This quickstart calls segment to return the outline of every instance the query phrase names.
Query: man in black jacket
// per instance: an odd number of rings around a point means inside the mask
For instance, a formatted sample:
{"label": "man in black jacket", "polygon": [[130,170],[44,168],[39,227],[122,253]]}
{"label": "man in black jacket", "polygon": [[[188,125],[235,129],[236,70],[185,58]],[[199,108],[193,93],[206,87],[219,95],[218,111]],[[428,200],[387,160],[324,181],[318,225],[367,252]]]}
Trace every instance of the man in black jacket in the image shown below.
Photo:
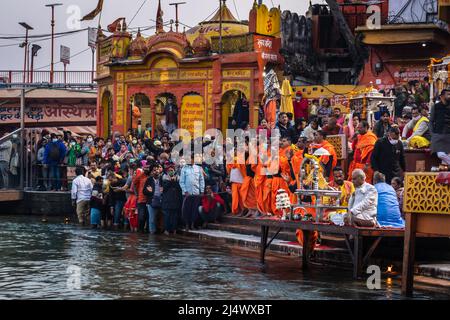
{"label": "man in black jacket", "polygon": [[171,165],[166,168],[166,174],[163,178],[162,206],[164,218],[164,224],[165,234],[168,235],[176,232],[177,228],[177,221],[180,215],[181,215],[181,211],[183,200],[182,190],[179,184],[179,178],[176,173],[175,165]]}
{"label": "man in black jacket", "polygon": [[371,159],[371,165],[374,171],[378,171],[382,173],[386,176],[386,182],[391,183],[392,178],[401,176],[402,171],[404,172],[406,168],[403,144],[400,141],[400,130],[395,125],[388,130],[388,135],[378,140],[375,144]]}
{"label": "man in black jacket", "polygon": [[234,109],[232,119],[233,117],[232,124],[234,128],[241,128],[242,123],[245,122],[249,123],[249,104],[246,98],[245,97],[241,97],[236,103]]}
{"label": "man in black jacket", "polygon": [[450,89],[444,89],[440,96],[440,101],[433,106],[431,110],[430,127],[432,135],[431,142],[431,146],[432,152],[437,154],[438,157],[442,160],[443,164],[450,165]]}
{"label": "man in black jacket", "polygon": [[151,165],[151,174],[144,185],[143,194],[147,196],[147,206],[149,218],[148,223],[150,234],[155,234],[157,230],[157,215],[161,208],[163,189],[163,181],[161,175],[162,170],[162,166],[158,163]]}
{"label": "man in black jacket", "polygon": [[277,130],[278,128],[280,132],[280,138],[289,137],[292,141],[296,141],[297,139],[297,134],[295,128],[289,123],[289,119],[286,113],[285,112],[281,112],[278,117],[278,122],[276,126]]}

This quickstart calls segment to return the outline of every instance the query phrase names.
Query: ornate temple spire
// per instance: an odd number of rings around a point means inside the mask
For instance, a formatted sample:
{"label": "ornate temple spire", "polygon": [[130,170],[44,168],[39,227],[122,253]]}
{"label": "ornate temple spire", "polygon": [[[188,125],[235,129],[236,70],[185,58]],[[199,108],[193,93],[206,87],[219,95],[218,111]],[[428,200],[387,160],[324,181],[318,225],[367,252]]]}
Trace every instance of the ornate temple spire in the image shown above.
{"label": "ornate temple spire", "polygon": [[163,33],[164,31],[163,13],[162,9],[161,8],[161,0],[159,0],[158,8],[157,12],[156,23],[156,34]]}

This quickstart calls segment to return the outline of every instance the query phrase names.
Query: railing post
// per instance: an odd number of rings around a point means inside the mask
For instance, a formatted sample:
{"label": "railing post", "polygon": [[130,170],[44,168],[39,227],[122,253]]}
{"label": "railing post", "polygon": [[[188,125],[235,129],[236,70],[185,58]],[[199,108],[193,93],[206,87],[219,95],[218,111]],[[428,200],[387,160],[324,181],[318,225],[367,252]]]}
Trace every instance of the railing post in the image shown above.
{"label": "railing post", "polygon": [[24,121],[25,107],[25,90],[26,89],[22,88],[21,95],[21,103],[20,112],[21,120],[20,124],[21,128],[20,137],[20,168],[20,190],[23,190],[24,186],[24,168],[25,162],[24,155],[26,146],[24,144],[24,137],[25,139],[24,131],[25,125]]}

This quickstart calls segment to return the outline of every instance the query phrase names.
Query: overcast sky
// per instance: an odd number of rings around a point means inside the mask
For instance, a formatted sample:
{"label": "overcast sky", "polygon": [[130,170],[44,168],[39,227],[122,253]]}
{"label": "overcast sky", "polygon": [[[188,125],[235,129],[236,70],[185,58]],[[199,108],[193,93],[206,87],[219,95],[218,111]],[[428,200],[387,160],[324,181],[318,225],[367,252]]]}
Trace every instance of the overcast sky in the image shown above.
{"label": "overcast sky", "polygon": [[[49,34],[51,30],[50,23],[51,9],[46,7],[45,4],[59,2],[64,5],[55,8],[56,25],[55,32],[62,32],[71,31],[70,27],[75,21],[77,7],[81,12],[81,17],[94,9],[97,4],[98,0],[4,0],[0,0],[0,37],[19,36],[24,35],[24,29],[17,23],[24,21],[34,28],[29,35],[36,35]],[[105,28],[118,17],[126,17],[128,24],[145,0],[104,0],[104,6],[102,16],[102,27]],[[193,26],[202,21],[219,7],[218,0],[182,0],[188,3],[180,8],[180,21],[189,26]],[[0,70],[23,70],[24,51],[17,46],[23,39],[0,39]],[[72,56],[88,48],[87,43],[88,36],[86,31],[80,33],[55,39],[55,62],[59,61],[60,44],[70,47]],[[153,26],[156,13],[158,0],[147,0],[131,24],[131,28],[141,26]],[[272,1],[275,6],[280,5],[282,10],[289,10],[304,14],[309,4],[309,0],[265,0],[264,2],[271,7]],[[242,20],[248,20],[248,14],[254,0],[228,0],[227,4],[234,15]],[[49,70],[51,40],[36,42],[42,48],[35,60],[35,69]],[[91,51],[89,50],[73,58],[67,70],[89,70],[91,66]],[[164,22],[175,18],[175,11],[173,6],[168,5],[172,2],[178,2],[178,0],[162,0],[162,6],[164,13]],[[81,22],[81,28],[97,27],[98,16],[94,21]],[[61,70],[64,66],[60,63],[55,66],[55,70]],[[154,34],[153,29],[144,33],[148,35]],[[324,1],[317,0],[313,3]],[[72,9],[76,10],[68,13]]]}

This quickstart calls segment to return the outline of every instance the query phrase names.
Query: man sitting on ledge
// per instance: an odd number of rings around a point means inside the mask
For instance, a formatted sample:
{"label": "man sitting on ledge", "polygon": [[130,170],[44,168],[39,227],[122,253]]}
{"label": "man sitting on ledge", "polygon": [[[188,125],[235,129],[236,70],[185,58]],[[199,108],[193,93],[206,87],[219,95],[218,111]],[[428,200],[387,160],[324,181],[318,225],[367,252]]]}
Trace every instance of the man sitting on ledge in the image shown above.
{"label": "man sitting on ledge", "polygon": [[383,227],[401,228],[405,228],[405,223],[401,216],[399,204],[396,192],[392,186],[386,183],[386,178],[384,174],[380,172],[375,172],[374,177],[374,186],[378,193],[377,218],[379,225]]}
{"label": "man sitting on ledge", "polygon": [[377,208],[378,196],[377,191],[373,185],[365,182],[366,176],[363,170],[359,169],[354,169],[352,175],[352,181],[356,190],[349,199],[349,210],[346,223],[351,225],[363,227],[375,227],[378,225],[377,220]]}

